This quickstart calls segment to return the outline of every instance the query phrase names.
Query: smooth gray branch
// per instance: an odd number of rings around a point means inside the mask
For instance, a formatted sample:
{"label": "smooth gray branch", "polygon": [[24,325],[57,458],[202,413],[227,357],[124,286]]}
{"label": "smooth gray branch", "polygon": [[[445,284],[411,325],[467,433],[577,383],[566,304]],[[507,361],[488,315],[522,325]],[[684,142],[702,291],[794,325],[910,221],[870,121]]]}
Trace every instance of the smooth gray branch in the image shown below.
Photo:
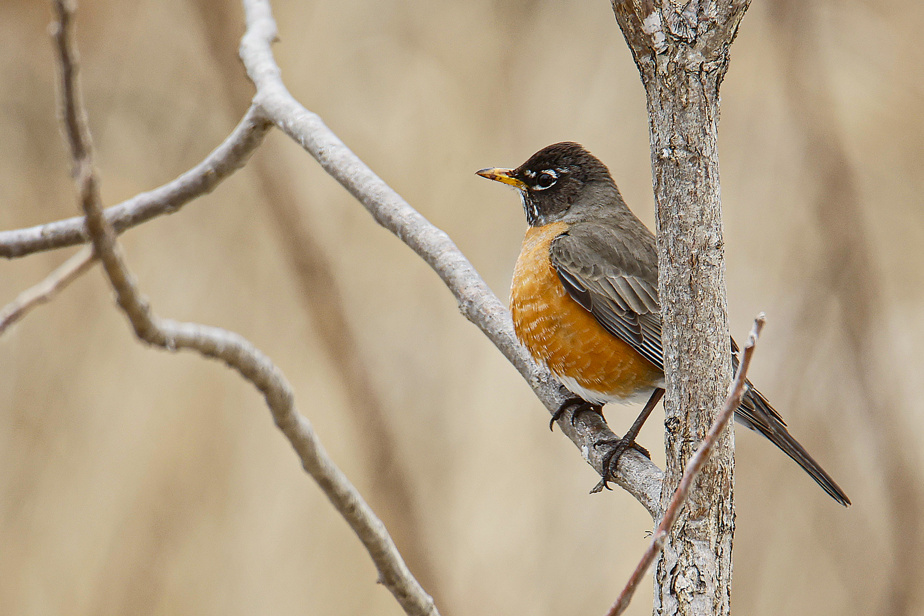
{"label": "smooth gray branch", "polygon": [[181,323],[157,317],[139,291],[136,283],[121,254],[115,231],[103,213],[85,116],[76,81],[77,66],[71,36],[71,7],[62,0],[55,0],[55,7],[59,22],[54,32],[62,75],[61,89],[66,131],[73,155],[80,201],[86,217],[87,233],[116,293],[118,303],[128,317],[139,338],[151,344],[170,350],[192,349],[207,357],[218,359],[237,371],[263,393],[276,423],[289,440],[301,459],[302,463],[363,542],[379,569],[383,582],[393,593],[408,614],[438,616],[432,600],[414,580],[382,524],[349,481],[326,454],[307,419],[296,411],[292,389],[282,373],[267,357],[240,335],[217,328],[189,323]]}
{"label": "smooth gray branch", "polygon": [[[173,213],[192,200],[210,192],[222,181],[244,165],[254,150],[261,144],[271,125],[263,119],[251,108],[229,136],[200,163],[170,182],[151,191],[142,193],[105,210],[106,218],[117,234],[161,215]],[[0,257],[16,258],[42,251],[56,249],[89,242],[83,217],[76,217],[22,229],[0,231]]]}
{"label": "smooth gray branch", "polygon": [[685,470],[661,521],[653,534],[652,540],[637,567],[617,599],[605,616],[617,616],[623,613],[628,606],[640,581],[663,546],[688,496],[694,481],[711,454],[719,437],[728,424],[740,404],[747,385],[747,374],[755,346],[766,320],[765,315],[761,312],[757,317],[742,350],[737,372],[722,409],[716,418],[702,443],[687,463]]}
{"label": "smooth gray branch", "polygon": [[[264,0],[244,0],[247,28],[241,43],[240,54],[249,76],[258,90],[253,101],[264,115],[312,155],[322,167],[364,205],[377,222],[394,233],[433,268],[457,299],[462,314],[482,330],[524,377],[551,413],[557,410],[568,396],[549,372],[537,365],[515,338],[508,310],[490,290],[475,269],[447,235],[424,218],[356,156],[323,122],[318,115],[306,109],[294,99],[285,87],[271,50],[277,31],[268,2]],[[655,518],[659,517],[659,503],[662,474],[653,463],[634,452],[627,452],[621,459],[614,481],[633,495]],[[572,427],[568,414],[559,423],[563,431],[578,447],[589,464],[602,476],[604,451],[593,447],[599,440],[616,438],[606,425],[592,414],[584,413]]]}

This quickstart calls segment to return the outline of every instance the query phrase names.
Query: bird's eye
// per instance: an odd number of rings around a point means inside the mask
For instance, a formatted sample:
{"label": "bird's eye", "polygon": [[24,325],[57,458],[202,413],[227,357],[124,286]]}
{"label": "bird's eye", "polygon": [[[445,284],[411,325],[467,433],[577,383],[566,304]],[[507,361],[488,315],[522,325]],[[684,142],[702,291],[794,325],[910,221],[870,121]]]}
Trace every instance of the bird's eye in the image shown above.
{"label": "bird's eye", "polygon": [[546,189],[557,183],[558,175],[553,170],[547,170],[539,173],[536,180],[536,187],[540,189]]}

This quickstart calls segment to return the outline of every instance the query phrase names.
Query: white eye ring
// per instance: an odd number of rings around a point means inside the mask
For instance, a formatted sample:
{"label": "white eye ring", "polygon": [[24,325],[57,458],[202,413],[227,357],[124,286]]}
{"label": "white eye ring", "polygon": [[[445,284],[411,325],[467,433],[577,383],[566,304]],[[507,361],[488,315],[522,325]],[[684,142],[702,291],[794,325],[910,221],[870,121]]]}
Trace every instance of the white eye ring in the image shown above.
{"label": "white eye ring", "polygon": [[544,190],[554,186],[557,181],[559,176],[557,170],[547,169],[540,172],[537,177],[532,190]]}

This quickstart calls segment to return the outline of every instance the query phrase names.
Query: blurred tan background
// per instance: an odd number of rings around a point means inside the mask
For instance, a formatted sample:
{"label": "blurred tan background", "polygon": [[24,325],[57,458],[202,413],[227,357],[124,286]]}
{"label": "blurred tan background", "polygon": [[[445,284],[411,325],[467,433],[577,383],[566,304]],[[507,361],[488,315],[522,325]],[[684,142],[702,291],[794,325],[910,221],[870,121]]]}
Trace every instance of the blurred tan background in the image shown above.
{"label": "blurred tan background", "polygon": [[[737,521],[733,607],[738,614],[924,614],[922,376],[924,257],[924,48],[919,44],[924,6],[914,0],[753,4],[741,27],[724,87],[720,144],[726,230],[730,322],[740,337],[761,309],[770,317],[751,375],[788,421],[792,431],[846,489],[855,506],[842,510],[781,453],[753,433],[737,430]],[[545,411],[513,368],[459,312],[438,278],[288,139],[273,133],[249,165],[208,196],[122,236],[129,261],[159,314],[231,328],[247,337],[280,364],[329,451],[385,520],[444,614],[601,614],[615,597],[646,545],[651,523],[639,505],[621,491],[588,496],[597,478],[561,433],[549,434]],[[146,349],[136,342],[96,268],[0,338],[0,614],[400,614],[359,543],[305,474],[253,389],[218,363]],[[473,175],[484,166],[515,166],[546,143],[579,140],[608,163],[628,202],[647,223],[654,221],[643,89],[607,2],[282,0],[272,3],[282,39],[274,48],[289,90],[424,215],[450,234],[500,296],[505,294],[525,223],[516,195]],[[238,3],[188,0],[97,1],[79,6],[77,22],[84,88],[107,205],[167,182],[200,160],[225,137],[246,109],[251,90],[235,54],[244,21]],[[55,71],[45,2],[4,0],[0,5],[0,229],[14,229],[73,215],[77,207],[55,109]],[[40,279],[76,249],[0,263],[0,304]],[[640,437],[661,464],[661,411]],[[607,416],[618,433],[637,410],[613,406]],[[630,609],[636,615],[651,613],[648,581]]]}

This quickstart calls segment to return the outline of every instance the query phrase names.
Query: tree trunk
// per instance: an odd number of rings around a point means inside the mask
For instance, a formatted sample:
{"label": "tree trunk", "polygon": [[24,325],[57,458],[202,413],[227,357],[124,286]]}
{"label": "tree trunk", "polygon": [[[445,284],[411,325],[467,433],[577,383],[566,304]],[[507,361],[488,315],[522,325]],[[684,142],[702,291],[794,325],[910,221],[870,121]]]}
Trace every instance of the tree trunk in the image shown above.
{"label": "tree trunk", "polygon": [[[663,510],[679,481],[686,462],[703,439],[726,396],[731,375],[730,352],[726,308],[724,249],[717,146],[720,86],[728,65],[728,50],[748,3],[722,2],[654,5],[650,0],[639,2],[613,0],[614,11],[640,72],[647,98],[657,226],[665,372],[667,379],[665,400],[667,461],[661,499]],[[729,613],[734,517],[733,484],[733,430],[729,426],[697,480],[692,493],[659,558],[655,575],[654,614],[725,615]]]}

